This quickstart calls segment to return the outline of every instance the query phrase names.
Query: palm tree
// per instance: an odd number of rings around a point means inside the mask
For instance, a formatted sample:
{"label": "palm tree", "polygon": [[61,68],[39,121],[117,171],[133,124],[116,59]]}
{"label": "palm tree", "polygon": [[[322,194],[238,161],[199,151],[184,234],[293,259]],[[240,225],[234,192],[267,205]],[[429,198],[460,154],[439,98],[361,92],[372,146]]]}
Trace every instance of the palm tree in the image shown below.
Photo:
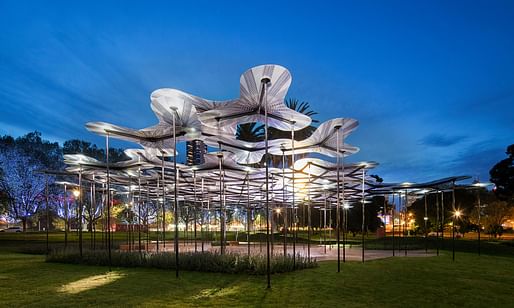
{"label": "palm tree", "polygon": [[[300,102],[298,99],[288,98],[285,103],[287,107],[301,113],[311,117],[312,120],[312,123],[319,123],[319,121],[312,118],[314,116],[318,114],[318,113],[312,110],[309,103],[305,101]],[[313,125],[309,126],[294,132],[294,139],[297,141],[303,140],[307,138],[315,131],[317,127]],[[271,127],[269,129],[269,135],[270,139],[281,139],[279,138],[287,139],[291,138],[291,131],[284,131]],[[282,162],[282,157],[275,155],[271,155],[271,161],[273,166],[279,166]],[[292,157],[287,155],[286,160],[288,166],[292,163]],[[303,155],[297,155],[296,158],[303,158],[305,154]]]}
{"label": "palm tree", "polygon": [[[318,113],[312,110],[309,103],[305,101],[300,102],[298,99],[288,98],[285,103],[287,107],[298,112],[308,116],[312,118],[314,116],[318,114]],[[316,126],[311,125],[303,129],[295,131],[295,140],[298,141],[303,140],[307,138],[316,130]],[[281,139],[279,138],[290,139],[291,137],[291,131],[282,131],[272,127],[269,127],[269,138],[272,139]],[[312,119],[312,123],[319,123],[319,121],[315,119]]]}
{"label": "palm tree", "polygon": [[[238,125],[236,132],[236,138],[243,141],[256,142],[264,140],[264,125],[261,123],[257,123],[247,123]],[[300,102],[298,99],[290,98],[285,101],[287,107],[310,117],[317,115],[318,113],[312,110],[309,103],[305,101]],[[283,131],[269,126],[268,136],[269,140],[278,139],[291,139],[291,131]],[[306,139],[316,130],[316,126],[312,125],[297,131],[295,131],[295,140],[298,141]],[[282,156],[270,155],[271,164],[274,166],[279,166],[282,162]],[[289,165],[291,163],[292,159],[289,155],[286,159]],[[258,165],[263,166],[264,160],[264,156],[262,160]],[[312,119],[312,123],[319,123],[317,119]]]}
{"label": "palm tree", "polygon": [[236,139],[249,142],[254,142],[263,141],[264,139],[264,125],[254,122],[252,123],[239,124],[236,131]]}

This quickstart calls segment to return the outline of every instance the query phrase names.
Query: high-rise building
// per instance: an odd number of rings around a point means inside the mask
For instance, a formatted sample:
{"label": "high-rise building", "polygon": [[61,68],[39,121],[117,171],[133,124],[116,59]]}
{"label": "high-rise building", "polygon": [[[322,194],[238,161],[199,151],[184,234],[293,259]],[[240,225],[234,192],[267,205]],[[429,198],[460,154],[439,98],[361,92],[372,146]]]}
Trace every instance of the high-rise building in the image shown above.
{"label": "high-rise building", "polygon": [[192,141],[187,141],[186,143],[187,155],[187,165],[198,165],[204,163],[204,156],[206,152],[207,154],[207,147],[202,140],[194,140]]}

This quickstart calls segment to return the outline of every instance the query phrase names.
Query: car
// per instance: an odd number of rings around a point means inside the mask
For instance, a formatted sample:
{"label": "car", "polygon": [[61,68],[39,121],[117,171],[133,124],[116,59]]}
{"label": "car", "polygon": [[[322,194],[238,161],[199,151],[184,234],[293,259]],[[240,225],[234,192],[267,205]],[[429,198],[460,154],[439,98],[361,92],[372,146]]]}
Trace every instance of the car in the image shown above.
{"label": "car", "polygon": [[9,228],[1,230],[0,231],[1,232],[13,233],[17,233],[22,232],[22,228],[20,227],[9,227]]}

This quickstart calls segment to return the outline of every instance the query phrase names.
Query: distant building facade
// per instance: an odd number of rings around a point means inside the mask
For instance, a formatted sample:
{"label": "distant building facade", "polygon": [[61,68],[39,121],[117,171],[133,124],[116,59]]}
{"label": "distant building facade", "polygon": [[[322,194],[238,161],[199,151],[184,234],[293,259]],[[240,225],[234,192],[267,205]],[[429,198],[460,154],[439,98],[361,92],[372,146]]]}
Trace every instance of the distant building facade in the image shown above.
{"label": "distant building facade", "polygon": [[207,147],[202,140],[194,140],[192,141],[187,141],[186,143],[187,155],[187,165],[199,165],[204,163],[204,156],[207,152]]}

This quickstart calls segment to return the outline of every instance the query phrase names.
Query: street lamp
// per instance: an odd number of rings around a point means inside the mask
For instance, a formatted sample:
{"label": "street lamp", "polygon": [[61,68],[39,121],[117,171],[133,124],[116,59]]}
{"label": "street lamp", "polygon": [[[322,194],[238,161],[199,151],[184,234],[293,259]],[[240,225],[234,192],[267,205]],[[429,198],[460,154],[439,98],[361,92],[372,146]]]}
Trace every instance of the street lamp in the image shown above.
{"label": "street lamp", "polygon": [[452,230],[452,261],[456,260],[455,259],[455,229],[456,219],[460,219],[459,218],[462,214],[460,210],[456,210],[454,213],[453,217]]}

